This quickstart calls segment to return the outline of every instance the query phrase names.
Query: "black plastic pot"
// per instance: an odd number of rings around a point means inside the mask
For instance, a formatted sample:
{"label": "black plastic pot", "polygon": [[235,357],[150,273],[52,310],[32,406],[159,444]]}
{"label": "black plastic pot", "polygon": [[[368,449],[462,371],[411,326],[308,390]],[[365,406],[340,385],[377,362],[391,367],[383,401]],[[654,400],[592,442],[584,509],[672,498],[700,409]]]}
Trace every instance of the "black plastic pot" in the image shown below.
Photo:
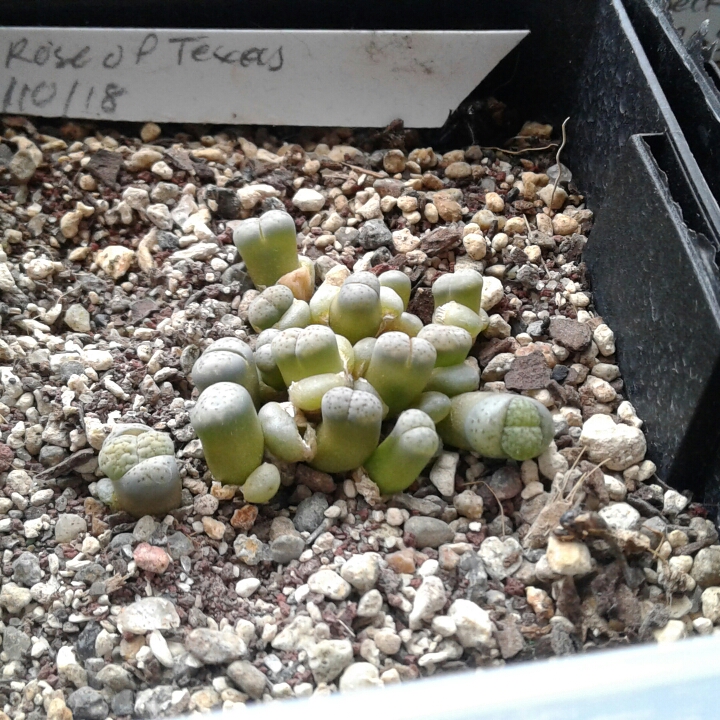
{"label": "black plastic pot", "polygon": [[[701,120],[710,114],[697,76],[691,89],[685,75],[670,73],[678,51],[651,38],[648,7],[642,0],[628,0],[638,29],[646,40],[645,51],[621,0],[553,0],[508,0],[504,2],[442,3],[419,0],[343,3],[320,0],[265,2],[123,0],[46,2],[5,0],[5,21],[17,25],[77,25],[150,27],[432,29],[531,29],[531,33],[472,94],[478,98],[494,95],[516,111],[517,118],[550,122],[557,128],[568,115],[568,144],[563,155],[597,220],[586,255],[598,310],[617,334],[618,357],[629,398],[645,421],[650,457],[657,463],[659,476],[679,489],[690,488],[712,502],[720,495],[720,427],[714,406],[720,398],[720,300],[716,259],[720,246],[720,209],[709,188],[720,188],[716,127]],[[430,137],[439,146],[494,142],[467,118]],[[682,57],[677,66],[693,74]]]}

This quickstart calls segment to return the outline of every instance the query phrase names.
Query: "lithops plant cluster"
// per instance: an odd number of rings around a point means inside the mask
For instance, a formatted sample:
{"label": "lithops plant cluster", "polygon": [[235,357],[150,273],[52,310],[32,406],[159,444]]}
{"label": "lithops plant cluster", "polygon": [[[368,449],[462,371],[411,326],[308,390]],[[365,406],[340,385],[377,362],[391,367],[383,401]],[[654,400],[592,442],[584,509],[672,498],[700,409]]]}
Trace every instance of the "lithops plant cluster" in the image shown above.
{"label": "lithops plant cluster", "polygon": [[241,222],[233,237],[259,294],[248,307],[248,320],[255,331],[254,346],[232,337],[213,342],[193,365],[192,379],[200,394],[190,417],[213,477],[224,484],[241,485],[246,501],[269,502],[282,484],[277,464],[305,462],[315,469],[331,473],[358,471],[370,478],[384,495],[403,491],[413,483],[444,444],[473,451],[491,458],[510,458],[521,461],[541,455],[552,439],[553,425],[549,411],[532,397],[479,392],[480,377],[476,361],[467,357],[477,337],[488,327],[488,316],[481,307],[483,280],[479,272],[468,270],[439,276],[432,289],[435,307],[430,325],[408,311],[412,288],[409,277],[400,271],[350,273],[343,265],[331,269],[317,288],[312,262],[296,254],[293,220],[280,209]]}
{"label": "lithops plant cluster", "polygon": [[[308,258],[297,255],[293,219],[279,209],[241,222],[233,239],[259,292],[248,308],[248,321],[257,334],[253,346],[230,336],[211,343],[193,365],[191,378],[200,395],[190,417],[211,474],[220,483],[240,486],[247,502],[261,503],[271,500],[282,484],[277,464],[302,462],[327,473],[359,471],[375,483],[383,495],[401,492],[411,485],[444,444],[492,458],[528,459],[541,455],[553,438],[553,425],[549,411],[534,398],[478,391],[480,379],[477,363],[467,357],[476,339],[488,326],[488,316],[481,307],[483,280],[478,272],[469,269],[440,276],[433,285],[434,311],[429,325],[408,310],[412,290],[409,276],[396,269],[378,275],[367,271],[352,273],[343,266],[333,268],[316,289],[314,266]],[[180,505],[180,482],[170,437],[140,425],[127,425],[110,434],[103,447],[99,464],[110,480],[113,504],[134,514],[165,512]]]}

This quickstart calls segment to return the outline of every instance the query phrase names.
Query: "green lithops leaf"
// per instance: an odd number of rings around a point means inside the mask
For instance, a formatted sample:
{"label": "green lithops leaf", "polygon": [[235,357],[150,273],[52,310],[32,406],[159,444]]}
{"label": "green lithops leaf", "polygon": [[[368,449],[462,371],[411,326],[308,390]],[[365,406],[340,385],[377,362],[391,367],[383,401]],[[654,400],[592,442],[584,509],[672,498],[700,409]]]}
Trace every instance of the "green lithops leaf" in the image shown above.
{"label": "green lithops leaf", "polygon": [[250,218],[242,222],[233,232],[233,240],[247,268],[248,273],[256,286],[271,286],[281,277],[298,268],[296,229],[293,218],[283,210],[269,210],[259,218]]}

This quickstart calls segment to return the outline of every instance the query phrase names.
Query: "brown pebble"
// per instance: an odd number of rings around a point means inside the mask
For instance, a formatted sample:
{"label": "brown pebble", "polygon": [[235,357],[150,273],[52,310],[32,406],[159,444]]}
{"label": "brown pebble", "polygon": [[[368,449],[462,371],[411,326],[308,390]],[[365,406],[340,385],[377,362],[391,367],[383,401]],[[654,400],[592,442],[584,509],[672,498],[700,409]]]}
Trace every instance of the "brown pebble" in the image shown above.
{"label": "brown pebble", "polygon": [[578,321],[567,318],[560,318],[556,317],[551,319],[549,330],[549,336],[559,344],[571,351],[578,352],[584,350],[590,345],[592,338],[592,334],[590,328]]}
{"label": "brown pebble", "polygon": [[295,477],[298,482],[304,485],[314,492],[329,494],[333,493],[337,487],[331,475],[311,468],[300,463],[297,467]]}
{"label": "brown pebble", "polygon": [[551,372],[541,352],[536,351],[526,356],[516,356],[509,371],[504,378],[506,389],[519,391],[545,388],[551,379]]}
{"label": "brown pebble", "polygon": [[230,521],[231,526],[236,529],[247,532],[253,527],[259,511],[255,505],[248,504],[235,511]]}
{"label": "brown pebble", "polygon": [[412,574],[415,570],[415,553],[413,549],[407,547],[407,549],[390,554],[386,559],[388,564],[395,572],[399,573]]}

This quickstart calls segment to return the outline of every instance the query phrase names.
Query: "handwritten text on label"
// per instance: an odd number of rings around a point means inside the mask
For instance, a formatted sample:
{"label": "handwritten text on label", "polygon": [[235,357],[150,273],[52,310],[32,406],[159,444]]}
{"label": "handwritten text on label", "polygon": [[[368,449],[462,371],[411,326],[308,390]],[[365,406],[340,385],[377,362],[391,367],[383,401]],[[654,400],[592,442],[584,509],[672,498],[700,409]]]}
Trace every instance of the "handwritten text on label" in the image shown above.
{"label": "handwritten text on label", "polygon": [[425,127],[442,124],[447,115],[524,36],[526,31],[470,32],[266,31],[201,31],[106,29],[0,28],[0,112],[99,119],[323,125],[382,125],[399,116],[410,126]]}

